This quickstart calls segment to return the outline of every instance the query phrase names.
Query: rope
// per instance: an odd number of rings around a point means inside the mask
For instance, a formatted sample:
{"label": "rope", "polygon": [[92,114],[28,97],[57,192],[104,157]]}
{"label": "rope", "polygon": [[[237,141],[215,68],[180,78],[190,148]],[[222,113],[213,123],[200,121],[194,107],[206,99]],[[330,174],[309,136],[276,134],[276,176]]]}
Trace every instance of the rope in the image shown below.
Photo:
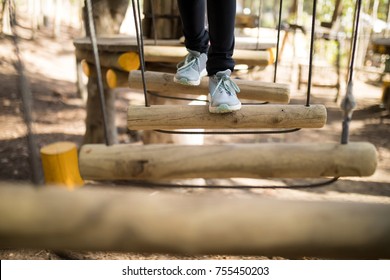
{"label": "rope", "polygon": [[349,71],[347,91],[345,97],[341,103],[341,107],[343,111],[344,117],[342,124],[341,144],[347,144],[349,141],[349,127],[352,120],[353,109],[354,110],[356,106],[356,102],[353,93],[353,85],[354,67],[357,44],[359,30],[359,26],[361,6],[361,0],[357,0],[355,7],[353,33],[353,38],[351,54],[350,59]]}
{"label": "rope", "polygon": [[312,84],[312,70],[314,51],[315,30],[316,18],[317,4],[317,0],[314,0],[313,4],[313,8],[311,36],[310,46],[309,65],[309,69],[308,80],[307,91],[306,106],[309,107],[310,105],[311,90]]}
{"label": "rope", "polygon": [[6,0],[8,5],[10,21],[10,25],[11,29],[13,42],[17,59],[14,64],[14,68],[18,73],[18,86],[19,96],[21,97],[22,105],[23,117],[27,130],[27,141],[29,156],[29,161],[30,167],[32,171],[32,181],[35,186],[43,185],[44,182],[42,166],[40,164],[40,159],[35,137],[32,126],[32,93],[29,86],[28,79],[24,73],[24,66],[19,47],[19,38],[17,34],[16,27],[16,19],[14,2],[11,0]]}
{"label": "rope", "polygon": [[277,73],[278,64],[279,58],[279,52],[280,38],[281,26],[282,12],[283,0],[280,0],[279,7],[279,15],[278,24],[277,41],[276,54],[276,58],[274,70],[274,75],[273,82],[276,83]]}
{"label": "rope", "polygon": [[136,0],[132,0],[132,5],[134,17],[136,33],[137,40],[138,50],[140,57],[141,72],[143,85],[144,96],[145,102],[145,106],[148,107],[150,106],[147,92],[147,88],[145,76],[145,64],[144,51],[144,47],[142,27],[142,23],[140,11],[140,5],[139,0],[137,0],[137,7],[135,1]]}
{"label": "rope", "polygon": [[[148,91],[148,94],[159,98],[176,100],[189,101],[195,101],[209,103],[209,100],[198,99],[194,98],[189,98],[173,96],[168,96],[159,94],[154,92]],[[270,103],[268,102],[263,102],[259,103],[242,103],[242,105],[265,105]]]}
{"label": "rope", "polygon": [[256,134],[282,134],[295,132],[301,130],[301,128],[295,128],[291,129],[279,130],[253,131],[202,131],[186,131],[166,130],[153,130],[160,133],[171,134],[176,134],[197,135],[235,135]]}
{"label": "rope", "polygon": [[103,81],[98,50],[95,26],[94,24],[93,17],[92,5],[91,0],[86,0],[87,14],[88,25],[93,53],[94,57],[97,79],[98,90],[100,102],[100,107],[102,115],[105,141],[105,144],[108,146],[113,144],[110,140],[108,136],[108,124],[106,111],[105,104],[105,96],[104,92]]}
{"label": "rope", "polygon": [[306,184],[300,184],[288,186],[250,186],[236,185],[232,186],[224,185],[203,185],[181,184],[176,184],[162,183],[139,181],[126,181],[126,185],[130,182],[133,186],[149,188],[181,188],[204,189],[276,189],[309,189],[323,187],[338,181],[339,177],[334,177],[334,178],[316,183]]}

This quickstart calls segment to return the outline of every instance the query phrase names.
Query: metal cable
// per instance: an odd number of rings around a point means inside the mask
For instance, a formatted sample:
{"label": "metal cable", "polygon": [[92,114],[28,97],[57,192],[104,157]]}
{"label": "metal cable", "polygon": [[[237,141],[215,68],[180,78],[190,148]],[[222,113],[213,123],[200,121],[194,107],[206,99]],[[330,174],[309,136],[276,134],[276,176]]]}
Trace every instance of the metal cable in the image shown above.
{"label": "metal cable", "polygon": [[135,0],[132,0],[132,5],[134,17],[136,33],[138,50],[140,58],[141,73],[143,85],[144,98],[145,102],[145,106],[148,107],[150,106],[147,92],[147,88],[145,76],[145,66],[144,51],[144,47],[142,27],[142,22],[140,12],[140,5],[139,0],[137,0],[137,4],[136,6]]}
{"label": "metal cable", "polygon": [[35,137],[32,126],[32,93],[29,86],[28,79],[24,73],[24,66],[21,55],[19,47],[19,38],[17,34],[16,27],[16,21],[15,8],[14,4],[12,0],[7,0],[8,8],[9,12],[10,24],[12,35],[13,42],[17,59],[14,63],[15,70],[18,72],[18,88],[19,94],[21,99],[24,123],[25,123],[27,131],[27,136],[26,134],[29,156],[29,162],[32,173],[32,181],[35,186],[43,185],[44,181],[43,171],[40,162],[41,162],[37,146]]}
{"label": "metal cable", "polygon": [[334,177],[334,178],[316,183],[306,184],[300,184],[288,186],[250,186],[236,185],[232,186],[224,185],[202,185],[180,184],[175,184],[161,183],[142,181],[126,181],[127,185],[130,182],[132,186],[151,188],[182,188],[205,189],[276,189],[304,189],[317,188],[329,185],[337,181],[338,181],[339,177]]}
{"label": "metal cable", "polygon": [[315,32],[316,16],[317,4],[317,0],[314,0],[313,3],[312,27],[311,34],[310,48],[309,61],[309,71],[308,78],[307,91],[306,106],[309,107],[310,105],[311,90],[312,84],[312,74],[313,62],[314,50]]}
{"label": "metal cable", "polygon": [[277,73],[278,64],[279,58],[279,52],[280,38],[281,26],[282,12],[283,0],[280,0],[279,7],[279,15],[278,24],[277,41],[276,54],[274,70],[274,75],[273,82],[276,83]]}
{"label": "metal cable", "polygon": [[[193,98],[189,98],[173,96],[168,96],[159,94],[154,92],[148,91],[148,94],[159,98],[176,100],[189,101],[196,101],[208,103],[211,102],[208,100],[199,99]],[[268,102],[263,102],[259,103],[242,103],[242,105],[265,105],[270,103]]]}
{"label": "metal cable", "polygon": [[295,128],[291,129],[279,130],[253,131],[187,131],[165,130],[153,130],[160,133],[171,134],[175,134],[196,135],[236,135],[257,134],[283,134],[295,132],[301,130],[301,128]]}
{"label": "metal cable", "polygon": [[348,82],[350,82],[353,80],[354,68],[355,58],[357,46],[357,44],[359,29],[360,14],[361,8],[361,0],[357,0],[355,8],[355,15],[354,28],[354,35],[353,33],[354,38],[353,40],[351,56],[350,65],[349,77]]}
{"label": "metal cable", "polygon": [[353,83],[354,67],[357,44],[359,30],[359,26],[361,6],[361,0],[357,0],[355,7],[353,27],[353,36],[351,53],[350,58],[349,72],[348,79],[348,84],[346,94],[341,104],[342,109],[344,114],[344,118],[342,123],[341,144],[347,144],[349,141],[349,126],[352,119],[353,110],[354,110],[356,106],[356,102],[353,93]]}
{"label": "metal cable", "polygon": [[103,82],[99,53],[98,52],[98,48],[96,34],[95,25],[93,20],[93,16],[92,5],[91,0],[86,0],[87,14],[88,25],[90,36],[92,48],[95,64],[97,79],[98,90],[100,102],[100,107],[102,115],[105,141],[105,144],[108,146],[113,144],[110,140],[108,136],[108,127],[107,114],[105,104],[105,98]]}

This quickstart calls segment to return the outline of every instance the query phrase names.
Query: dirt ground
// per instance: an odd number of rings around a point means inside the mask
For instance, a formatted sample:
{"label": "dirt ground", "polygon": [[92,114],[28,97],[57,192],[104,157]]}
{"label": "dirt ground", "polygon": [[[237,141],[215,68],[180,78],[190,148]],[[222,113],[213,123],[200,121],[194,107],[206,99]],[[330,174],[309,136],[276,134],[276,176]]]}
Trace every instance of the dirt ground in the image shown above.
{"label": "dirt ground", "polygon": [[[29,29],[19,29],[21,39],[19,45],[32,91],[34,128],[38,148],[57,141],[71,141],[81,145],[82,139],[85,129],[85,103],[77,96],[74,48],[71,39],[79,34],[72,30],[63,30],[62,37],[54,40],[44,30],[39,32],[35,40],[29,40]],[[350,141],[368,141],[376,146],[378,153],[378,168],[373,176],[366,178],[343,178],[330,185],[319,188],[293,189],[272,188],[256,189],[222,189],[217,191],[223,195],[237,197],[249,195],[279,199],[323,201],[324,200],[381,203],[390,204],[390,120],[380,105],[381,90],[380,85],[367,84],[368,76],[359,74],[355,83],[355,90],[358,106],[354,114],[350,132]],[[26,139],[26,129],[23,119],[21,100],[18,93],[17,80],[18,75],[13,66],[16,58],[11,38],[3,35],[0,39],[0,164],[0,181],[11,183],[30,181],[31,173],[28,161],[28,149]],[[335,89],[312,88],[312,103],[325,104],[328,111],[327,125],[321,129],[307,129],[292,134],[272,135],[205,136],[205,143],[298,142],[312,142],[339,141],[341,130],[341,114],[338,103],[334,103]],[[65,258],[94,259],[168,259],[172,258],[191,259],[193,256],[182,256],[114,253],[106,252],[86,252],[82,253],[27,250],[0,250],[0,259],[61,259]],[[139,93],[133,93],[126,89],[116,90],[117,97],[117,123],[121,144],[131,141],[126,132],[126,108],[129,101],[139,98]],[[233,178],[228,180],[199,180],[194,183],[224,185],[287,186],[297,184],[314,182],[305,180],[254,180]],[[280,66],[278,81],[290,83],[292,91],[292,103],[303,103],[305,98],[305,90],[298,91],[288,66]],[[161,192],[212,192],[215,190],[197,189],[175,189],[163,188]],[[258,74],[260,80],[271,81],[273,67],[269,67]],[[223,259],[244,258],[231,256],[197,256],[198,259],[218,258]]]}

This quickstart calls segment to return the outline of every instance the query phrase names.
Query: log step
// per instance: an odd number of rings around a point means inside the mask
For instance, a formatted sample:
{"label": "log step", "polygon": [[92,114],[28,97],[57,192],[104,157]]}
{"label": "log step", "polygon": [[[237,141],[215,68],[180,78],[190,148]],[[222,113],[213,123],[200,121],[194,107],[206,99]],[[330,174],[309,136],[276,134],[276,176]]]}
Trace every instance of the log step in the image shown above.
{"label": "log step", "polygon": [[146,190],[137,190],[136,186],[129,185],[130,189],[116,188],[111,186],[84,188],[71,192],[53,188],[37,188],[2,183],[0,187],[0,249],[31,249],[93,251],[114,251],[138,253],[169,253],[184,255],[237,255],[279,256],[291,259],[299,259],[310,257],[328,259],[390,259],[390,205],[377,203],[361,203],[329,201],[308,201],[272,199],[256,195],[236,196],[209,192],[190,195],[177,192],[157,192],[152,189]]}
{"label": "log step", "polygon": [[128,111],[128,128],[132,130],[179,129],[233,129],[278,128],[320,128],[324,126],[327,118],[327,114],[325,106],[321,105],[312,105],[309,107],[302,105],[250,105],[242,106],[241,110],[236,112],[225,114],[213,114],[209,113],[208,106],[196,105],[154,105],[150,107],[140,106],[129,106]]}
{"label": "log step", "polygon": [[[185,47],[181,46],[145,46],[144,49],[145,62],[156,62],[173,63],[177,63],[184,59],[188,52]],[[237,64],[244,64],[254,66],[266,66],[272,64],[274,61],[274,56],[271,49],[265,50],[245,50],[235,49],[233,56],[233,58]]]}
{"label": "log step", "polygon": [[276,144],[272,143],[256,144],[209,145],[205,146],[193,145],[165,145],[161,144],[140,146],[128,144],[108,146],[97,144],[85,145],[81,148],[79,158],[80,172],[84,180],[112,180],[145,179],[149,180],[160,179],[209,178],[314,178],[330,176],[370,176],[375,172],[377,160],[375,147],[369,143],[358,142],[345,145],[333,143],[320,143]]}
{"label": "log step", "polygon": [[[246,99],[279,103],[289,103],[290,93],[289,85],[277,83],[270,83],[255,81],[244,80],[234,79],[241,91],[238,96],[242,99]],[[162,73],[160,72],[146,71],[145,76],[147,84],[147,89],[152,92],[157,92],[163,94],[169,94],[173,95],[178,93],[182,94],[201,95],[207,95],[209,90],[208,87],[208,77],[203,78],[200,85],[195,87],[187,86],[175,83],[173,81],[174,74]],[[141,71],[134,70],[129,73],[129,87],[135,89],[143,89]]]}

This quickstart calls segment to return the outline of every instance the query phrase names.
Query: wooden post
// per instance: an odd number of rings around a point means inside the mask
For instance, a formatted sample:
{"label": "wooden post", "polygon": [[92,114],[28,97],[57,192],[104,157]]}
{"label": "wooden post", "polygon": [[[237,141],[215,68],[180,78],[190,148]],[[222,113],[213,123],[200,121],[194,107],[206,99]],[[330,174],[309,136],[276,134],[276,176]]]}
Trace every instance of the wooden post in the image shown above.
{"label": "wooden post", "polygon": [[287,201],[266,199],[252,196],[243,198],[220,196],[213,193],[198,194],[194,196],[163,192],[149,191],[123,190],[93,187],[80,189],[72,192],[52,188],[38,189],[3,185],[0,189],[0,248],[30,248],[54,250],[103,251],[121,251],[147,253],[168,253],[194,255],[215,254],[273,256],[280,256],[293,259],[307,257],[313,257],[329,259],[390,259],[390,206],[386,204],[378,204],[320,201]]}
{"label": "wooden post", "polygon": [[302,105],[267,105],[258,106],[254,105],[245,105],[238,111],[226,114],[213,114],[209,113],[208,106],[196,105],[192,106],[188,105],[153,105],[149,107],[141,106],[128,106],[128,128],[134,130],[173,129],[245,129],[274,128],[322,128],[326,123],[327,114],[326,109],[323,105],[312,105],[309,107]]}
{"label": "wooden post", "polygon": [[75,144],[71,142],[58,142],[43,147],[40,152],[43,166],[46,184],[67,186],[68,188],[72,189],[76,187],[82,186],[84,183],[80,176],[78,165],[78,154],[77,148]]}
{"label": "wooden post", "polygon": [[348,176],[369,176],[374,173],[377,165],[376,148],[370,143],[350,143],[346,145],[331,143],[265,144],[208,145],[204,146],[190,145],[147,145],[143,146],[127,145],[116,145],[108,147],[104,145],[85,145],[81,148],[79,162],[81,175],[84,179],[99,180],[116,180],[139,179],[150,180],[161,179],[214,178],[308,178]]}
{"label": "wooden post", "polygon": [[[289,103],[290,93],[289,85],[277,83],[271,83],[256,81],[242,80],[236,79],[234,80],[240,89],[239,98],[242,99],[246,99],[279,103]],[[174,83],[173,80],[174,74],[146,71],[145,76],[147,83],[148,90],[164,94],[175,94],[179,93],[183,94],[200,95],[208,95],[208,78],[206,77],[201,80],[201,84],[196,87],[191,87]],[[129,87],[135,89],[142,89],[143,87],[141,73],[140,71],[131,71],[129,74]]]}

